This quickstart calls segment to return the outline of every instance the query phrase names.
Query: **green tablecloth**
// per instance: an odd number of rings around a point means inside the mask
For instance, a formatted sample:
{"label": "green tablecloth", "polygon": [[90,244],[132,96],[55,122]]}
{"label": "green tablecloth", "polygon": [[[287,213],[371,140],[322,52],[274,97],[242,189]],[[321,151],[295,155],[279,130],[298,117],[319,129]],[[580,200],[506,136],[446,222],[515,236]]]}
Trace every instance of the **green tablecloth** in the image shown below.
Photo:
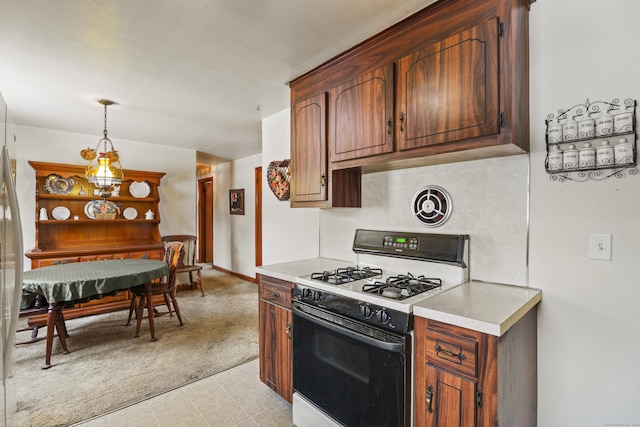
{"label": "green tablecloth", "polygon": [[23,273],[23,291],[44,296],[49,303],[58,302],[68,302],[98,298],[145,283],[168,275],[169,271],[167,263],[161,260],[139,259],[123,259],[119,260],[104,260],[62,264],[33,269]]}

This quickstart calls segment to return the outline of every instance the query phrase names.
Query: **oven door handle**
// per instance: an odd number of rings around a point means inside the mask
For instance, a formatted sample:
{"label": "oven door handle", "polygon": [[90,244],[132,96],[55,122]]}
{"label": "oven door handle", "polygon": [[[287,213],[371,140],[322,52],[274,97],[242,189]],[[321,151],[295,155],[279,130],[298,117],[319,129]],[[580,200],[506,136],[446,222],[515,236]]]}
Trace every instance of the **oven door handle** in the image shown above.
{"label": "oven door handle", "polygon": [[[299,308],[296,302],[292,302],[292,311],[294,314],[294,323],[296,315],[330,330],[347,336],[362,343],[392,352],[404,352],[406,343],[406,337],[401,335],[394,335],[390,333],[376,329],[365,324],[331,313],[325,312],[330,316],[341,319],[344,324],[352,324],[357,325],[361,328],[369,329],[376,332],[377,337],[370,336],[331,321],[320,318],[305,312]],[[295,322],[294,324],[294,341],[295,339]]]}

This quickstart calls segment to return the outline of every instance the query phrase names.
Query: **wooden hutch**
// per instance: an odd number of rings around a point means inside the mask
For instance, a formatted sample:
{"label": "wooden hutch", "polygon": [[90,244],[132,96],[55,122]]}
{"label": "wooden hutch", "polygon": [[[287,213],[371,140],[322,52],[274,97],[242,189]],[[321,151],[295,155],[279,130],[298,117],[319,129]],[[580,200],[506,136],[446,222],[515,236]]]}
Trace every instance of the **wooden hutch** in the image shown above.
{"label": "wooden hutch", "polygon": [[[160,217],[158,206],[160,199],[158,189],[164,173],[132,170],[127,170],[118,195],[109,197],[109,204],[118,209],[114,219],[101,219],[92,209],[92,204],[101,199],[99,195],[94,195],[95,186],[87,181],[85,174],[85,166],[29,161],[36,173],[35,247],[25,254],[31,261],[32,269],[54,264],[121,258],[140,258],[163,259],[163,247],[159,230]],[[76,305],[73,309],[65,310],[65,318],[111,311],[129,306],[130,298],[127,290],[116,295]],[[147,219],[144,214],[150,210],[154,214],[152,219]],[[135,188],[143,191],[131,191]]]}

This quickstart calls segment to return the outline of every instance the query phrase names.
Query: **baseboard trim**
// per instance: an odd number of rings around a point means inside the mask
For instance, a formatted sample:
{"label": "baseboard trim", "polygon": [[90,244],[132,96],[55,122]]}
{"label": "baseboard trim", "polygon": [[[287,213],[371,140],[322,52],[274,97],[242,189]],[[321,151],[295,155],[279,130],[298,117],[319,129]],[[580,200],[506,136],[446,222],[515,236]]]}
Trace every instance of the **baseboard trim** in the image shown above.
{"label": "baseboard trim", "polygon": [[258,283],[257,278],[244,275],[226,269],[212,264],[212,268],[219,271],[232,276],[257,284]]}

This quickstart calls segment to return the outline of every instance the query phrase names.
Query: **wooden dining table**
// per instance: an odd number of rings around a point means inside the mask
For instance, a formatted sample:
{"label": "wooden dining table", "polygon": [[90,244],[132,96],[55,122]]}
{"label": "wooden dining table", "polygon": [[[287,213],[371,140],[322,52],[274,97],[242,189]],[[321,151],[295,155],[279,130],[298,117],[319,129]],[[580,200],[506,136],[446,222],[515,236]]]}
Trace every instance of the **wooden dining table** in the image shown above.
{"label": "wooden dining table", "polygon": [[58,335],[64,354],[69,354],[66,341],[68,336],[62,309],[73,304],[94,299],[99,299],[117,292],[148,283],[168,275],[169,269],[166,261],[149,259],[119,259],[60,264],[35,269],[23,272],[23,290],[29,293],[40,295],[45,298],[48,304],[47,319],[46,353],[45,362],[41,369],[47,369],[51,367],[51,355],[53,346],[54,328]]}

